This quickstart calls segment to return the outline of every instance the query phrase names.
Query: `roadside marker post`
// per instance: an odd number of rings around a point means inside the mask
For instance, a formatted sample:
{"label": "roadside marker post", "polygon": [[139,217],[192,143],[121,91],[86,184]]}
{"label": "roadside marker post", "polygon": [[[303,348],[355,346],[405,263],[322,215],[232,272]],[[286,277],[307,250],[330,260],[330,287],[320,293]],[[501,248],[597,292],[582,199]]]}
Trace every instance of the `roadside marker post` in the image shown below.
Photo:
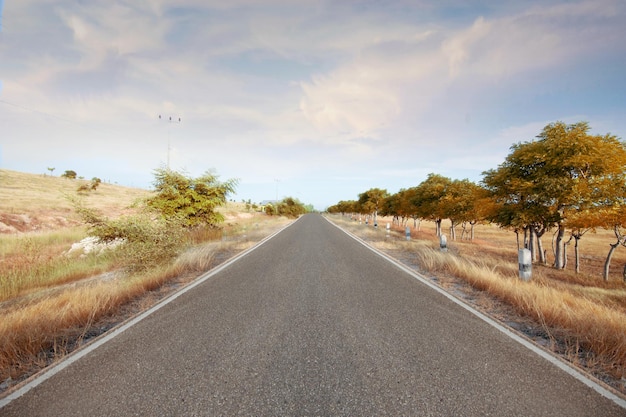
{"label": "roadside marker post", "polygon": [[406,240],[409,241],[411,240],[411,235],[410,228],[407,226],[405,230]]}
{"label": "roadside marker post", "polygon": [[532,259],[530,250],[525,248],[519,250],[518,254],[519,270],[519,278],[525,281],[530,281],[532,276]]}
{"label": "roadside marker post", "polygon": [[446,236],[442,234],[440,237],[440,250],[443,252],[447,252],[447,240]]}

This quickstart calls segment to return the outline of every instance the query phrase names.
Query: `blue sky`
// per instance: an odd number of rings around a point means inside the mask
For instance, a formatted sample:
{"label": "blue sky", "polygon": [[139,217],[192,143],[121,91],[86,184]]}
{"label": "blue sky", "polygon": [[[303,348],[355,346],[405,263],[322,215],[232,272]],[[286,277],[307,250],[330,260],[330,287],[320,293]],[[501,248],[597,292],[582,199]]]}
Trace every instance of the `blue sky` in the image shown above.
{"label": "blue sky", "polygon": [[[421,183],[431,171],[455,179],[481,180],[481,172],[501,164],[514,142],[531,140],[551,121],[589,121],[593,132],[626,138],[626,3],[621,0],[562,1],[501,1],[473,0],[414,1],[243,0],[219,1],[187,0],[81,1],[69,0],[0,0],[0,168],[36,173],[55,167],[57,174],[71,168],[81,176],[149,189],[155,168],[167,164],[169,150],[170,167],[196,177],[211,168],[223,178],[240,178],[236,199],[257,201],[292,196],[322,209],[341,200],[357,198],[359,193],[375,186],[392,192]],[[158,120],[158,115],[183,119],[180,124]]]}

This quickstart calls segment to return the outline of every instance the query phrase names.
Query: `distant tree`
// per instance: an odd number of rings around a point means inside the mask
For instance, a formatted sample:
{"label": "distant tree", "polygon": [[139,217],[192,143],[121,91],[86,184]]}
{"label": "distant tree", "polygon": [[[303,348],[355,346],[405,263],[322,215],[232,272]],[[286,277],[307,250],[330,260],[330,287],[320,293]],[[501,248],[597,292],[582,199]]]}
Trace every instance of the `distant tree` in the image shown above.
{"label": "distant tree", "polygon": [[282,201],[278,202],[276,207],[276,211],[278,215],[285,216],[291,218],[296,218],[303,214],[305,214],[307,211],[303,203],[291,197],[285,197]]}
{"label": "distant tree", "polygon": [[416,189],[411,202],[415,208],[415,214],[420,218],[425,219],[429,219],[435,222],[436,228],[436,235],[441,237],[441,224],[443,219],[447,217],[446,207],[443,199],[452,181],[448,178],[437,174],[431,173]]}
{"label": "distant tree", "polygon": [[475,203],[478,193],[479,186],[465,178],[464,180],[454,180],[447,185],[445,192],[440,201],[443,215],[450,220],[451,224],[450,233],[451,240],[456,240],[456,225],[466,222],[473,222],[477,221],[479,217],[477,212]]}
{"label": "distant tree", "polygon": [[379,211],[380,216],[393,216],[393,223],[399,222],[399,214],[398,210],[399,198],[399,193],[395,193],[386,197]]}
{"label": "distant tree", "polygon": [[155,180],[154,184],[156,195],[147,200],[147,205],[156,211],[166,220],[179,218],[184,227],[205,226],[215,227],[224,220],[223,216],[215,209],[226,204],[228,194],[233,193],[237,184],[237,180],[233,179],[220,183],[218,176],[209,172],[198,178],[190,178],[178,172],[165,168],[155,169]]}
{"label": "distant tree", "polygon": [[377,219],[378,211],[382,206],[384,201],[389,195],[386,189],[373,188],[363,193],[359,194],[359,198],[358,202],[363,214],[373,215],[374,224],[377,224]]}
{"label": "distant tree", "polygon": [[358,203],[352,200],[346,201],[342,200],[336,204],[327,208],[328,213],[339,213],[343,215],[356,213],[360,210],[357,209]]}
{"label": "distant tree", "polygon": [[268,203],[267,205],[266,203],[264,210],[265,214],[271,216],[277,214],[276,208],[270,203]]}
{"label": "distant tree", "polygon": [[67,170],[60,176],[70,179],[75,179],[77,178],[77,174],[75,171],[71,170]]}
{"label": "distant tree", "polygon": [[50,175],[53,176],[53,172],[55,169],[55,167],[48,167],[47,170],[50,171]]}
{"label": "distant tree", "polygon": [[92,191],[95,191],[99,186],[102,182],[102,180],[101,179],[97,177],[93,177],[90,185]]}

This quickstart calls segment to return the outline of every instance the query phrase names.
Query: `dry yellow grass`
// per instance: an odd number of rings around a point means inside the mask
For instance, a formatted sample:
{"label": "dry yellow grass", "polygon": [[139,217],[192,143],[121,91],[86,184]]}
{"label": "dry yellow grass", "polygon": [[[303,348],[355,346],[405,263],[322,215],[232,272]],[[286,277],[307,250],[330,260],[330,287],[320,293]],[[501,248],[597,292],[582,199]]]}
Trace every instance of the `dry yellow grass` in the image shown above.
{"label": "dry yellow grass", "polygon": [[[73,180],[58,176],[32,174],[0,169],[0,212],[21,214],[54,212],[71,214],[73,205],[64,197],[68,195],[76,195],[78,186],[88,180],[77,179]],[[101,183],[97,190],[88,193],[85,197],[90,205],[97,207],[107,215],[119,215],[137,199],[149,196],[151,192],[143,189],[127,187],[105,183]]]}
{"label": "dry yellow grass", "polygon": [[145,275],[119,280],[96,281],[91,285],[69,287],[61,291],[40,299],[33,303],[27,303],[20,308],[13,308],[0,314],[0,338],[3,342],[0,358],[0,378],[16,378],[32,368],[33,363],[43,364],[49,360],[62,355],[72,346],[80,343],[81,335],[88,331],[91,325],[104,316],[113,314],[120,306],[138,296],[163,284],[172,275],[167,271],[158,270]]}

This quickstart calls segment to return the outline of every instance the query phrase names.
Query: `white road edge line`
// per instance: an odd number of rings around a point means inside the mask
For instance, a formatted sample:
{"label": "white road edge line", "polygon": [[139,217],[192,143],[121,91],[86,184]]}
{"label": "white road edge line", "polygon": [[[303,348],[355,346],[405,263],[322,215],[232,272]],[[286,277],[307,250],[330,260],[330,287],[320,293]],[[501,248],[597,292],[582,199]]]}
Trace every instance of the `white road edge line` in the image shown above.
{"label": "white road edge line", "polygon": [[542,349],[530,341],[519,335],[510,329],[455,297],[433,283],[425,277],[401,263],[401,262],[371,246],[367,242],[324,217],[329,223],[343,232],[365,247],[429,287],[438,292],[453,302],[462,307],[509,337],[532,351],[571,376],[594,390],[606,398],[612,401],[622,408],[626,409],[626,400],[621,397],[592,379],[588,376],[565,361]]}
{"label": "white road edge line", "polygon": [[70,354],[54,364],[34,375],[31,380],[5,397],[0,399],[0,410],[14,400],[22,396],[34,388],[64,369],[133,326],[190,290],[201,284],[251,252],[255,250],[292,225],[298,220],[295,220],[263,239],[253,246],[235,256],[224,263],[200,276],[190,283],[161,301],[149,309],[115,328],[84,347]]}

